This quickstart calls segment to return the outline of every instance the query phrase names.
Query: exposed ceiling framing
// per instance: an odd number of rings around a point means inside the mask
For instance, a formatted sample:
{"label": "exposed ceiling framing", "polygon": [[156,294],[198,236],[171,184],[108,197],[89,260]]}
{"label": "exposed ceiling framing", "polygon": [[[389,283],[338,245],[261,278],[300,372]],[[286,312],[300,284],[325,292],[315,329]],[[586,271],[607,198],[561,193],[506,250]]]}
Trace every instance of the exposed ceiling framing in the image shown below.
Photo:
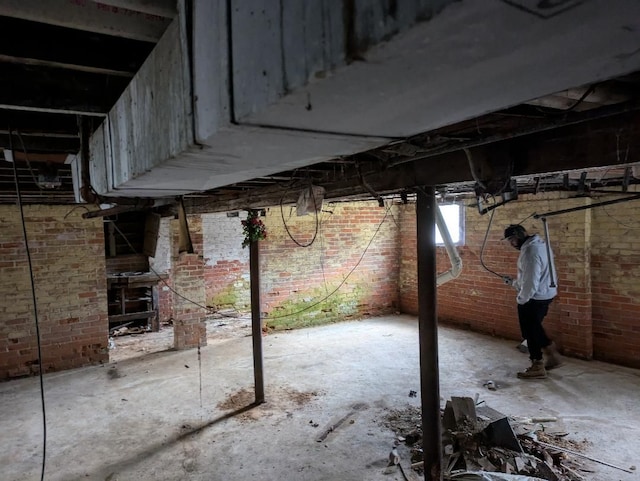
{"label": "exposed ceiling framing", "polygon": [[[479,179],[491,193],[498,193],[510,177],[516,178],[519,192],[570,190],[585,195],[597,188],[613,188],[623,191],[636,182],[640,131],[640,74],[633,74],[590,85],[576,86],[510,108],[425,133],[372,150],[319,163],[293,171],[284,171],[185,197],[187,212],[215,212],[295,203],[301,189],[313,183],[325,187],[327,199],[368,199],[400,194],[421,185],[436,185],[443,194],[474,195]],[[79,2],[70,16],[67,0],[49,0],[43,10],[43,3],[33,0],[4,0],[0,5],[0,203],[14,203],[16,196],[13,162],[15,162],[24,203],[75,203],[70,161],[80,150],[80,118],[90,118],[91,129],[107,114],[154,47],[175,14],[175,2],[168,0],[108,0]],[[56,171],[61,185],[52,189],[43,188],[39,176]],[[158,205],[151,202],[140,202],[136,205]],[[119,199],[109,199],[108,203],[119,203]]]}

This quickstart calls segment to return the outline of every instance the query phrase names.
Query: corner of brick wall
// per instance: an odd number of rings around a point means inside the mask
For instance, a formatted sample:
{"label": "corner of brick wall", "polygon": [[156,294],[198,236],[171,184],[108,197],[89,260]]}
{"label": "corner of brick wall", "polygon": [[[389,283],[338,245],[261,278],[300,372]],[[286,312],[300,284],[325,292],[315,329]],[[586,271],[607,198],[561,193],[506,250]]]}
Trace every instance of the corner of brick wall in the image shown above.
{"label": "corner of brick wall", "polygon": [[304,315],[325,322],[333,322],[370,315],[377,315],[397,311],[399,298],[398,292],[399,252],[398,232],[394,220],[397,207],[382,208],[375,202],[333,203],[323,209],[318,218],[313,214],[297,217],[294,206],[268,208],[264,220],[269,237],[260,243],[262,311],[277,317],[283,308],[296,311],[317,303],[315,307],[304,311]]}
{"label": "corner of brick wall", "polygon": [[[206,345],[206,304],[204,282],[204,259],[201,254],[203,243],[201,216],[197,215],[188,216],[190,234],[193,245],[194,253],[183,252],[175,255],[172,270],[172,286],[174,290],[172,298],[174,330],[174,348],[179,349],[187,349]],[[177,235],[173,237],[177,242],[178,221],[172,223],[173,232]]]}
{"label": "corner of brick wall", "polygon": [[[83,219],[81,210],[68,206],[25,205],[25,219],[37,296],[43,372],[58,371],[108,361],[108,322],[104,241],[102,219]],[[28,264],[23,240],[19,209],[14,206],[0,206],[0,286],[6,294],[0,306],[0,380],[30,375],[38,372],[37,340]]]}
{"label": "corner of brick wall", "polygon": [[[552,304],[545,320],[545,328],[566,354],[585,359],[595,358],[633,367],[640,367],[640,330],[637,320],[640,316],[640,285],[637,281],[640,264],[636,255],[640,246],[625,219],[635,219],[640,208],[637,204],[630,202],[610,208],[585,209],[548,218],[550,239],[554,252],[559,280],[559,294]],[[520,339],[514,291],[481,266],[480,256],[490,269],[500,274],[516,275],[517,252],[500,239],[505,226],[526,219],[523,224],[529,232],[544,235],[542,222],[529,217],[533,214],[590,205],[589,198],[572,198],[562,193],[527,195],[494,211],[494,216],[484,252],[482,246],[490,219],[490,214],[481,216],[475,207],[466,207],[466,243],[457,248],[463,260],[463,271],[459,278],[439,287],[437,293],[439,319],[465,328],[510,339]],[[400,225],[402,242],[401,267],[399,279],[401,310],[417,315],[416,240],[415,205],[410,204],[400,207]],[[437,258],[438,272],[446,271],[450,266],[444,248],[438,248]]]}

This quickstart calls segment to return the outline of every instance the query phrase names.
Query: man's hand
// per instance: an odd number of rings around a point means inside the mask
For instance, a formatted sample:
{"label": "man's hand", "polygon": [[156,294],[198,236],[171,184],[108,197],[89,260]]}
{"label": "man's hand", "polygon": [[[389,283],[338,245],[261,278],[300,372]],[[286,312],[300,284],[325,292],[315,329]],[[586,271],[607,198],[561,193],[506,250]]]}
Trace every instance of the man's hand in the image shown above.
{"label": "man's hand", "polygon": [[513,286],[514,280],[512,277],[508,276],[504,275],[506,276],[502,276],[502,279],[505,284],[511,286]]}

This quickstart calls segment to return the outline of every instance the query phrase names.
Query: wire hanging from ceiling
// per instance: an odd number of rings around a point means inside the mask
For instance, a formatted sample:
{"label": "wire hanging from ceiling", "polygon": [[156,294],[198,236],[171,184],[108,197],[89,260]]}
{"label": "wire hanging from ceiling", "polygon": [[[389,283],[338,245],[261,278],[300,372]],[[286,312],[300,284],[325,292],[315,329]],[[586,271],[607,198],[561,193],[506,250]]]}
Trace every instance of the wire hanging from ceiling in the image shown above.
{"label": "wire hanging from ceiling", "polygon": [[[28,265],[33,307],[34,311],[34,318],[36,333],[38,360],[38,364],[40,391],[42,417],[43,431],[43,447],[42,454],[41,481],[43,481],[46,467],[47,432],[46,415],[46,407],[44,391],[42,351],[40,328],[38,314],[38,307],[33,270],[33,266],[26,227],[25,219],[17,167],[15,159],[13,165],[14,180],[21,222],[24,243]],[[13,151],[11,126],[9,129],[9,147]]]}

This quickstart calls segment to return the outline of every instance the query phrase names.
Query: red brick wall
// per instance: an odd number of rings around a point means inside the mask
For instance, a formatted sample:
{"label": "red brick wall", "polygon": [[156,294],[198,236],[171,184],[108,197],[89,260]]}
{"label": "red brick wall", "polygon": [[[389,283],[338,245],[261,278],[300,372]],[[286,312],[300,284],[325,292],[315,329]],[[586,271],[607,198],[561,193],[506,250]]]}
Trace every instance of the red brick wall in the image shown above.
{"label": "red brick wall", "polygon": [[205,261],[204,275],[207,304],[216,309],[233,308],[243,311],[250,309],[249,249],[241,247],[243,239],[241,221],[246,219],[246,212],[241,212],[237,216],[229,217],[224,213],[208,214],[202,215],[202,228],[205,241],[203,248],[203,253]]}
{"label": "red brick wall", "polygon": [[142,254],[132,254],[128,255],[119,255],[115,257],[106,257],[106,270],[108,274],[115,274],[125,272],[149,272],[149,264],[148,257]]}
{"label": "red brick wall", "polygon": [[[629,203],[609,207],[609,213],[597,208],[548,217],[551,244],[554,251],[559,279],[559,295],[552,304],[545,322],[546,329],[566,354],[589,359],[595,358],[640,368],[640,300],[640,282],[636,273],[640,272],[639,242],[630,234],[640,205]],[[441,320],[482,332],[516,340],[520,339],[514,291],[482,267],[480,257],[491,214],[479,215],[476,207],[466,207],[466,244],[458,248],[463,260],[463,270],[460,277],[438,288],[438,315]],[[504,227],[511,223],[517,223],[533,214],[588,205],[591,200],[584,198],[570,198],[563,194],[539,194],[535,196],[523,196],[518,200],[496,209],[482,258],[486,266],[500,274],[515,275],[518,252],[501,240]],[[402,257],[399,285],[403,312],[417,314],[416,280],[415,205],[401,206]],[[522,223],[530,232],[544,235],[543,223],[530,217]],[[444,248],[438,248],[438,272],[446,271],[450,266]],[[620,216],[610,216],[612,210]]]}
{"label": "red brick wall", "polygon": [[[640,202],[635,201],[595,208],[592,212],[592,243],[591,262],[592,276],[594,355],[598,359],[640,368],[640,238],[637,233],[640,226]],[[603,197],[600,201],[617,197]]]}
{"label": "red brick wall", "polygon": [[[174,327],[174,348],[183,349],[206,345],[206,328],[205,323],[207,312],[206,308],[205,291],[203,280],[204,276],[203,241],[201,216],[195,215],[188,218],[190,236],[193,248],[193,253],[185,252],[174,254],[171,272],[172,276],[172,286],[174,290],[172,299]],[[173,237],[174,241],[173,245],[177,245],[179,224],[176,219],[172,224]]]}
{"label": "red brick wall", "polygon": [[[309,324],[318,321],[329,322],[398,309],[398,295],[397,284],[399,252],[398,233],[395,221],[398,209],[394,206],[388,213],[375,202],[327,204],[320,216],[318,234],[310,247],[298,247],[287,233],[279,206],[266,209],[262,219],[267,228],[269,238],[259,243],[261,266],[262,311],[272,318],[303,309],[327,296],[346,280],[329,299],[297,316],[309,319]],[[241,222],[247,216],[243,210],[238,217],[229,217],[225,214],[207,214],[202,216],[202,228],[204,235],[205,280],[207,303],[217,308],[234,307],[241,310],[250,309],[249,248],[242,249],[243,238]],[[290,206],[283,209],[287,228],[295,239],[303,245],[311,242],[316,228],[316,218],[314,214],[298,217]],[[375,238],[361,261],[360,258],[375,233]]]}
{"label": "red brick wall", "polygon": [[[397,208],[380,208],[376,202],[326,204],[319,217],[318,233],[313,241],[316,230],[316,218],[314,214],[298,217],[292,207],[275,207],[268,209],[264,219],[268,232],[268,239],[260,242],[261,270],[261,284],[263,311],[273,318],[305,309],[317,302],[323,301],[300,314],[310,320],[337,321],[360,316],[384,313],[397,310],[399,303],[398,289],[399,253],[398,231],[396,225]],[[292,237],[301,245],[312,244],[307,247],[297,246]]]}
{"label": "red brick wall", "polygon": [[[107,297],[102,219],[81,219],[82,210],[66,206],[25,206],[25,216],[36,289],[44,371],[62,370],[108,360],[107,342],[108,338]],[[5,294],[0,305],[0,380],[37,373],[37,343],[28,265],[22,235],[19,211],[16,206],[0,206],[0,286]]]}

